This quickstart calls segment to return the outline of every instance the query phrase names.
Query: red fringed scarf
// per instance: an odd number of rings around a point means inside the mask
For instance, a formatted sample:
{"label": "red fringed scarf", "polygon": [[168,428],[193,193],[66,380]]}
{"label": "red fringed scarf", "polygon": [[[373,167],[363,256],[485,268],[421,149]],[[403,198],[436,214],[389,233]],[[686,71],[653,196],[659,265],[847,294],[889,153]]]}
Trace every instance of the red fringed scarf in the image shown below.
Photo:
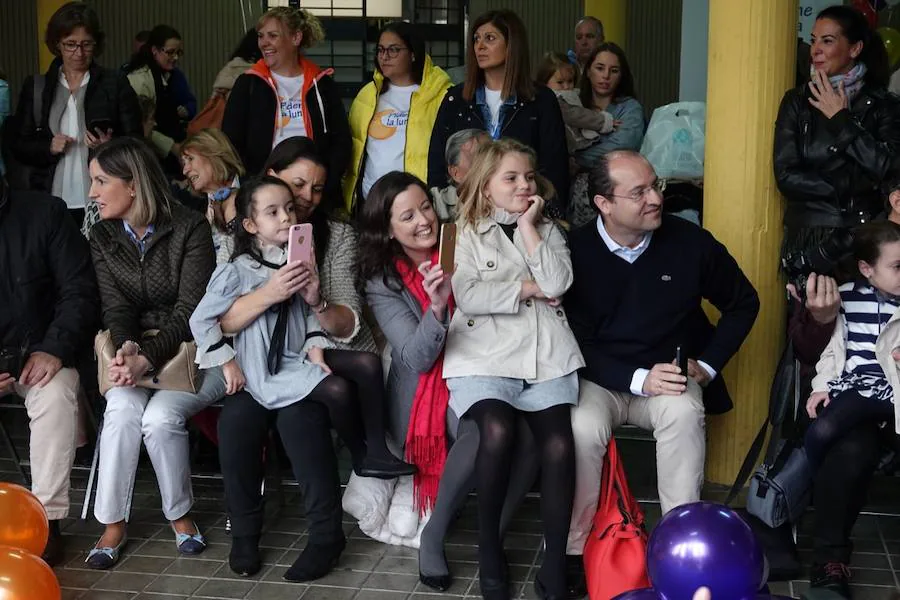
{"label": "red fringed scarf", "polygon": [[[444,357],[443,350],[429,371],[420,374],[412,406],[406,441],[406,460],[417,466],[418,470],[414,478],[415,503],[421,515],[433,507],[437,496],[439,482],[444,468],[447,451],[446,428],[446,413],[449,401],[449,390],[442,376]],[[423,287],[424,276],[406,261],[397,259],[395,265],[404,285],[418,302],[424,315],[430,308],[430,300]],[[453,315],[454,301],[451,294],[447,307],[448,315]],[[432,264],[438,263],[438,255],[436,251],[432,257]]]}

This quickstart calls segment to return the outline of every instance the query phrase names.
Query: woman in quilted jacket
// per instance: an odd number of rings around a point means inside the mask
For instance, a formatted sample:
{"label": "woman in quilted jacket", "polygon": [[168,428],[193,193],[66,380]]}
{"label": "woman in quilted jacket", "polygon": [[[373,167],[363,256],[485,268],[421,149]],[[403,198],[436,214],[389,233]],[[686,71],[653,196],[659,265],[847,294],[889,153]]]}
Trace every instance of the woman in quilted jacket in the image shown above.
{"label": "woman in quilted jacket", "polygon": [[141,387],[146,378],[160,373],[171,360],[179,361],[181,344],[192,340],[188,320],[202,297],[215,265],[211,229],[203,215],[178,205],[170,198],[165,177],[149,145],[132,138],[117,138],[99,147],[90,163],[90,196],[99,206],[101,221],[92,228],[91,251],[100,289],[103,327],[108,329],[116,352],[101,380],[101,389],[108,385],[100,446],[98,484],[94,515],[106,529],[86,560],[90,568],[106,569],[116,564],[127,539],[126,524],[142,440],[150,457],[157,476],[164,513],[171,526],[177,549],[182,554],[198,554],[205,549],[206,541],[191,516],[192,498],[186,420],[225,394],[225,382],[220,369],[206,370],[196,382],[196,393]]}

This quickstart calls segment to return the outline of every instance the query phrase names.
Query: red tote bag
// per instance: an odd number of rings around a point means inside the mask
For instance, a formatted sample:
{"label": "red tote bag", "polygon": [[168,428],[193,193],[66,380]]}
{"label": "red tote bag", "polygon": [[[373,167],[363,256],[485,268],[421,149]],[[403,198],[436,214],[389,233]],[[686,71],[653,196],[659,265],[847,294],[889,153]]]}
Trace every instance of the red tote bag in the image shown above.
{"label": "red tote bag", "polygon": [[648,537],[644,527],[644,513],[630,492],[615,441],[611,437],[604,460],[598,509],[595,515],[591,532],[584,549],[584,563],[590,600],[608,600],[627,591],[651,587],[647,572],[646,557]]}

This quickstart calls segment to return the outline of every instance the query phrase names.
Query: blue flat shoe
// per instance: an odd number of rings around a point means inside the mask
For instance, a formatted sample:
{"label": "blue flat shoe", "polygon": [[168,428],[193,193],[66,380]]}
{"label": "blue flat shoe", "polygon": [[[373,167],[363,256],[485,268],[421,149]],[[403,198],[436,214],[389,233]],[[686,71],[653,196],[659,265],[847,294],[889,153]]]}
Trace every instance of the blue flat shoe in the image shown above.
{"label": "blue flat shoe", "polygon": [[204,537],[200,532],[195,522],[193,527],[197,530],[196,534],[179,533],[172,527],[175,537],[175,542],[179,553],[187,555],[196,555],[201,553],[205,550],[207,545]]}
{"label": "blue flat shoe", "polygon": [[85,561],[90,568],[100,570],[105,570],[114,566],[119,560],[121,552],[127,541],[127,535],[122,538],[118,545],[114,547],[94,547],[89,553]]}

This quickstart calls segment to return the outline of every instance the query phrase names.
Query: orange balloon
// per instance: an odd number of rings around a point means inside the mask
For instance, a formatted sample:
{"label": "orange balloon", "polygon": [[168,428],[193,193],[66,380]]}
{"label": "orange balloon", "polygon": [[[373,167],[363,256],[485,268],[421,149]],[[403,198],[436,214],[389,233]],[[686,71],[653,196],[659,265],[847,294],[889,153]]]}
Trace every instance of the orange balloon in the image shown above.
{"label": "orange balloon", "polygon": [[0,545],[4,545],[25,550],[30,553],[38,556],[42,554],[46,546],[49,533],[48,517],[40,501],[30,491],[23,487],[15,484],[0,482]]}
{"label": "orange balloon", "polygon": [[0,546],[0,597],[4,600],[61,600],[61,590],[55,574],[49,566],[40,558],[22,550],[5,546]]}

